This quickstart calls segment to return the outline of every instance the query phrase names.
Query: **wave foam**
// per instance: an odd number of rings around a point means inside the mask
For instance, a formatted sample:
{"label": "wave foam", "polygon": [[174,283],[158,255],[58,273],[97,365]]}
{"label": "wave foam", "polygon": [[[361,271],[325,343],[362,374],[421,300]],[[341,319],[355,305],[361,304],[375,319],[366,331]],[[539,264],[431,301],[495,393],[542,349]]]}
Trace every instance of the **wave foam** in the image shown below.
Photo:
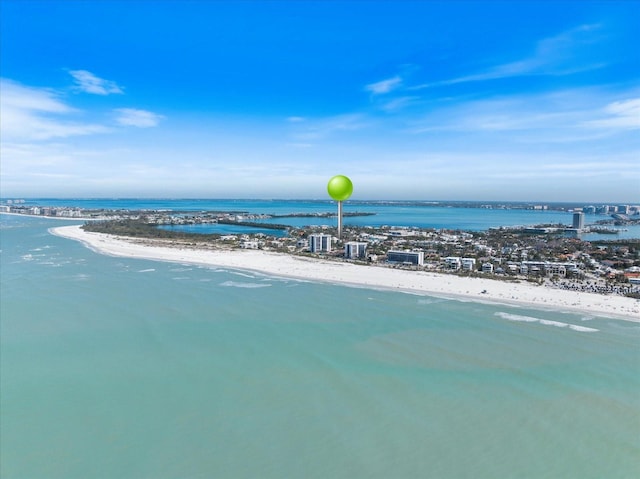
{"label": "wave foam", "polygon": [[510,321],[525,322],[537,322],[543,325],[548,326],[552,326],[562,328],[568,327],[569,329],[580,332],[595,332],[599,331],[598,329],[575,325],[558,321],[549,320],[533,317],[513,314],[505,312],[496,312],[495,315],[496,316],[506,319]]}
{"label": "wave foam", "polygon": [[511,321],[528,322],[537,322],[541,320],[538,318],[520,315],[513,314],[504,312],[496,312],[495,315]]}
{"label": "wave foam", "polygon": [[590,328],[576,325],[569,325],[569,328],[576,331],[585,332],[598,332],[599,330],[594,328]]}
{"label": "wave foam", "polygon": [[254,283],[250,283],[230,281],[225,281],[227,282],[220,283],[220,286],[228,287],[247,288],[258,288],[269,287],[272,285],[270,284]]}
{"label": "wave foam", "polygon": [[561,322],[548,320],[540,319],[540,323],[544,325],[548,325],[558,327],[565,327],[570,326],[568,325],[570,324]]}
{"label": "wave foam", "polygon": [[235,275],[244,277],[252,279],[256,279],[256,276],[251,274],[244,273],[235,271],[230,271],[230,274],[234,274]]}

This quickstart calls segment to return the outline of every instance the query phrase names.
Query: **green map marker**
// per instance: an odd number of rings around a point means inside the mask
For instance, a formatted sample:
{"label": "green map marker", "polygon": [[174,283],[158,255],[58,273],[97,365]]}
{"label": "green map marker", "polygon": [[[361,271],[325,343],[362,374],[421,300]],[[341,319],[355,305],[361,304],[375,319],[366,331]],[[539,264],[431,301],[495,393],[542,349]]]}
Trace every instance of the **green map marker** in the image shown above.
{"label": "green map marker", "polygon": [[327,191],[332,198],[338,202],[338,237],[341,238],[342,224],[342,201],[347,200],[351,195],[353,191],[353,185],[350,179],[343,175],[336,175],[329,180],[327,187]]}
{"label": "green map marker", "polygon": [[339,201],[343,201],[349,198],[353,191],[353,185],[350,179],[343,175],[336,175],[330,179],[327,188],[329,194],[334,200]]}

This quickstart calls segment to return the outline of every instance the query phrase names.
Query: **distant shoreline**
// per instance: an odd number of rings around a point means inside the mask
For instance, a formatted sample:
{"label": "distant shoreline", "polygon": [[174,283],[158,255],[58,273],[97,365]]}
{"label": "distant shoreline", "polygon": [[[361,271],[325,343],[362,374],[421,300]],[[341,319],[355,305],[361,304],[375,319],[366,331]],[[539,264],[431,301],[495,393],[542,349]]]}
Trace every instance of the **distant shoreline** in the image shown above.
{"label": "distant shoreline", "polygon": [[173,247],[166,242],[118,237],[101,233],[85,232],[80,225],[54,227],[49,230],[52,234],[81,242],[98,253],[121,257],[127,257],[256,271],[277,276],[312,281],[325,282],[367,288],[398,291],[482,302],[489,302],[525,306],[537,309],[548,309],[621,319],[640,323],[640,300],[624,297],[581,292],[572,292],[543,287],[524,282],[505,282],[481,278],[473,278],[419,271],[410,271],[298,257],[290,255],[253,250],[213,250]]}
{"label": "distant shoreline", "polygon": [[0,211],[0,214],[4,215],[25,217],[43,219],[47,219],[60,220],[84,222],[85,221],[98,221],[102,219],[84,217],[80,217],[76,218],[72,217],[55,216],[37,215],[18,213]]}

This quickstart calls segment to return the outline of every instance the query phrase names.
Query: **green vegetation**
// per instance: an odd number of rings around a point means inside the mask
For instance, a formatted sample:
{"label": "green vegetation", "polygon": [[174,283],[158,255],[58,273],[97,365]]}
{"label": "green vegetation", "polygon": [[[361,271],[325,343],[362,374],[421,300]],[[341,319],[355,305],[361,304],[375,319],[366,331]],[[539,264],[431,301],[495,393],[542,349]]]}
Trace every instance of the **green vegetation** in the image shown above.
{"label": "green vegetation", "polygon": [[280,224],[262,223],[258,222],[240,221],[231,220],[223,219],[218,219],[217,224],[224,224],[242,226],[261,228],[265,229],[280,230],[285,230],[289,228],[289,225]]}
{"label": "green vegetation", "polygon": [[140,238],[159,239],[177,239],[184,240],[186,239],[198,242],[205,242],[215,240],[220,238],[220,234],[206,234],[182,232],[162,229],[153,224],[148,223],[145,219],[125,219],[121,220],[113,220],[89,222],[85,223],[82,228],[86,231],[110,234],[114,235]]}

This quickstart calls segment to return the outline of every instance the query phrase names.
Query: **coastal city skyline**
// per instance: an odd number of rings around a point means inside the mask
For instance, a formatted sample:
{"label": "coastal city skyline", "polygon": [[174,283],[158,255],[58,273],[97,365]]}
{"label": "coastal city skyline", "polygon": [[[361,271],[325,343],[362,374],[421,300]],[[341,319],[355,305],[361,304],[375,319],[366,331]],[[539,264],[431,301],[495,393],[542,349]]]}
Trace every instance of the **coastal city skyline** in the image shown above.
{"label": "coastal city skyline", "polygon": [[638,32],[634,25],[640,14],[638,2],[447,2],[116,2],[21,2],[9,0],[2,4],[0,53],[3,59],[1,86],[2,197],[326,198],[326,180],[339,173],[354,180],[353,200],[483,200],[605,203],[637,203],[640,178],[639,153],[640,106]]}

